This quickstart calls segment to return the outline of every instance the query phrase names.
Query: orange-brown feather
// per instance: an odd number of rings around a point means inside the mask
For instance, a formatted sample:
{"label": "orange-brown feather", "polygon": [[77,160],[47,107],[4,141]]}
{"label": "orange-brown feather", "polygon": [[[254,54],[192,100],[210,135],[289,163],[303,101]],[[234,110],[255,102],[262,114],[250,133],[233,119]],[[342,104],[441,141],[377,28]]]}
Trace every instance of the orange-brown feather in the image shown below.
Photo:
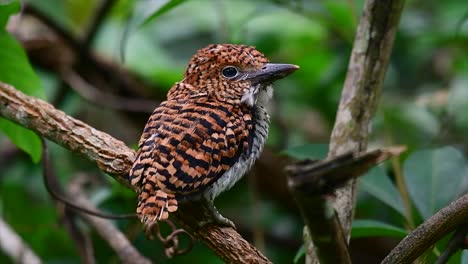
{"label": "orange-brown feather", "polygon": [[157,107],[149,119],[139,142],[137,156],[129,175],[130,183],[140,187],[137,211],[143,223],[167,219],[170,213],[176,211],[178,200],[198,196],[215,182],[239,160],[242,155],[247,156],[250,150],[255,127],[252,108],[241,103],[241,98],[251,87],[248,81],[231,81],[221,77],[221,70],[227,65],[233,65],[242,70],[260,69],[268,61],[265,56],[254,48],[245,45],[215,44],[199,50],[188,64],[183,80],[172,87],[168,94],[168,100]]}

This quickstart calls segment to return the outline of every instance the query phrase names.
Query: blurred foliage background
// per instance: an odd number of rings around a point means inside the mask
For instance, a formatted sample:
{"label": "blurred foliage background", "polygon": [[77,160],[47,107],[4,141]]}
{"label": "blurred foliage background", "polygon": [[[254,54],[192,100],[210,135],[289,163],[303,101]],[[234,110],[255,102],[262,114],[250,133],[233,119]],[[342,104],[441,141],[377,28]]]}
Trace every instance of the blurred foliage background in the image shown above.
{"label": "blurred foliage background", "polygon": [[[0,43],[0,80],[11,83],[25,92],[45,99],[67,113],[134,146],[151,111],[175,82],[181,79],[186,62],[199,49],[210,43],[241,43],[255,46],[272,61],[297,64],[301,69],[275,86],[275,99],[271,105],[272,125],[267,149],[253,172],[216,201],[221,212],[236,223],[240,232],[276,263],[303,262],[301,234],[303,225],[297,210],[287,191],[285,175],[280,170],[292,158],[324,158],[343,84],[356,27],[363,5],[363,0],[171,0],[127,0],[105,1],[112,3],[104,16],[99,12],[100,0],[59,0],[25,1],[29,6],[5,25],[9,15],[19,10],[19,1],[0,1],[0,20],[2,28]],[[468,4],[463,1],[408,0],[402,17],[378,110],[371,128],[370,149],[400,143],[410,148],[406,154],[372,170],[362,178],[351,242],[351,254],[355,263],[375,263],[382,259],[408,232],[468,189],[467,153],[468,148]],[[46,263],[80,263],[80,258],[72,239],[62,226],[62,213],[48,195],[41,179],[40,142],[33,134],[0,118],[0,211],[0,215]],[[134,212],[136,196],[99,171],[94,164],[50,142],[52,164],[63,186],[78,174],[87,174],[94,180],[88,191],[91,201],[104,210],[116,213]],[[208,248],[198,242],[189,254],[168,260],[159,241],[147,241],[135,219],[114,222],[142,253],[158,263],[222,263]],[[118,263],[116,255],[92,228],[80,223],[80,228],[91,237],[98,263]],[[431,263],[444,250],[448,237],[422,256],[422,262]],[[452,257],[451,263],[468,263],[466,250]],[[10,259],[0,251],[0,263],[10,263]],[[57,27],[62,28],[66,34],[57,35]],[[43,23],[44,19],[52,21],[52,27]]]}

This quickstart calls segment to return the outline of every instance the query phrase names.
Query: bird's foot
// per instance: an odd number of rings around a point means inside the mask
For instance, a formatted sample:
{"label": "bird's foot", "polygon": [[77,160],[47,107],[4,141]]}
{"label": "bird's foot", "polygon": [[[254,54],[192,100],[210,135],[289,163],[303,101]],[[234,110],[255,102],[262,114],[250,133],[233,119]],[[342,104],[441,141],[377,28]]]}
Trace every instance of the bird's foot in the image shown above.
{"label": "bird's foot", "polygon": [[200,228],[208,224],[218,224],[230,227],[236,229],[236,227],[234,223],[230,220],[221,215],[212,202],[208,202],[208,209],[209,207],[211,213],[208,218],[198,223],[198,225]]}

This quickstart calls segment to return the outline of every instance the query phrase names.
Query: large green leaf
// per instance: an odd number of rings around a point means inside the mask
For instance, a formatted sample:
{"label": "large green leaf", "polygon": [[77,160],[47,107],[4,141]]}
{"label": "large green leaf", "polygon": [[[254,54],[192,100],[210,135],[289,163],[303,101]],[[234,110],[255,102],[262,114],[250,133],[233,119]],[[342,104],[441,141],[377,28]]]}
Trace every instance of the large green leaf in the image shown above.
{"label": "large green leaf", "polygon": [[148,0],[150,1],[146,1],[140,2],[140,10],[143,10],[142,14],[143,14],[138,23],[137,26],[142,26],[148,23],[163,14],[167,12],[173,8],[186,1],[187,0]]}
{"label": "large green leaf", "polygon": [[[32,96],[44,98],[44,92],[41,86],[40,80],[31,67],[24,51],[14,38],[9,35],[6,31],[0,32],[0,81],[11,84],[23,92]],[[4,132],[11,140],[16,145],[25,152],[29,154],[34,162],[39,162],[41,155],[41,146],[40,139],[33,132],[11,122],[0,118],[0,130]]]}
{"label": "large green leaf", "polygon": [[360,185],[362,189],[373,196],[397,211],[404,216],[405,213],[403,203],[399,194],[393,183],[390,180],[383,169],[379,165],[370,170],[366,175],[361,178]]}
{"label": "large green leaf", "polygon": [[45,98],[45,95],[41,85],[41,81],[32,68],[23,49],[13,37],[6,32],[0,33],[0,62],[0,81],[11,84],[23,92],[34,97]]}
{"label": "large green leaf", "polygon": [[371,220],[355,220],[352,224],[351,236],[354,238],[365,237],[376,237],[374,236],[391,237],[402,238],[407,235],[407,231],[399,227],[396,227],[379,221]]}
{"label": "large green leaf", "polygon": [[461,185],[466,172],[466,162],[462,153],[458,150],[450,146],[432,150],[425,150],[417,151],[411,154],[404,164],[403,169],[405,180],[410,195],[421,215],[426,219],[455,199],[459,194]]}
{"label": "large green leaf", "polygon": [[438,135],[441,128],[440,123],[435,114],[430,109],[430,108],[414,104],[394,105],[383,105],[382,110],[383,122],[380,123],[380,130],[386,134],[390,133],[391,136],[395,141],[408,146],[413,147],[421,145],[431,141]]}
{"label": "large green leaf", "polygon": [[11,15],[16,13],[20,11],[20,4],[19,0],[0,0],[0,31],[4,31],[5,28],[9,18]]}

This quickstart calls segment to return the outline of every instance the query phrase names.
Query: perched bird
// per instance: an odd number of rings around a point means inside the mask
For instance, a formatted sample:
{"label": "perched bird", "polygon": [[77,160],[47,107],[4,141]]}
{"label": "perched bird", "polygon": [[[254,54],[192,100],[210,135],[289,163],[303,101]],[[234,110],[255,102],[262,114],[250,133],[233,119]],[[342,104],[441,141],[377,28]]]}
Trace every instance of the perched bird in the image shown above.
{"label": "perched bird", "polygon": [[220,214],[214,206],[213,201],[222,192],[231,188],[252,166],[260,154],[266,141],[269,127],[269,117],[264,106],[272,96],[272,82],[290,74],[299,68],[297,65],[269,63],[267,58],[253,47],[243,45],[223,44],[211,44],[197,52],[191,59],[186,69],[183,80],[175,84],[168,93],[167,99],[156,108],[146,124],[138,146],[137,155],[129,175],[130,183],[139,187],[137,212],[142,222],[147,224],[168,218],[169,214],[177,210],[179,202],[194,199],[205,199],[213,213],[215,221],[227,225],[234,226],[232,222]]}

